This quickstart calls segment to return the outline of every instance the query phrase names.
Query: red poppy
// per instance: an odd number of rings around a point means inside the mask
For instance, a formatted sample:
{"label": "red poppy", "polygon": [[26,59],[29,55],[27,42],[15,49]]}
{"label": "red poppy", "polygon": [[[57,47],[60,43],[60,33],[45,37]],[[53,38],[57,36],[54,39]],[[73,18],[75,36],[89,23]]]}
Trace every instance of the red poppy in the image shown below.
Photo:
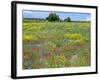
{"label": "red poppy", "polygon": [[39,51],[41,49],[37,48],[32,48],[33,51]]}

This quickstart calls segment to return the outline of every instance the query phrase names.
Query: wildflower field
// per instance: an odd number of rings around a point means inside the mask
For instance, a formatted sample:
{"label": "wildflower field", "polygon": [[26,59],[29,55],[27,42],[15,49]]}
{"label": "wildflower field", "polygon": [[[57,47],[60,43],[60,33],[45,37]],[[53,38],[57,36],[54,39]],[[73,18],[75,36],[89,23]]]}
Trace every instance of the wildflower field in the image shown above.
{"label": "wildflower field", "polygon": [[53,68],[70,67],[79,67],[90,66],[91,60],[90,62],[91,55],[90,48],[91,38],[90,31],[91,27],[90,22],[56,22],[58,21],[52,22],[46,21],[42,21],[26,20],[28,21],[23,21],[23,41],[23,69],[31,69],[48,68]]}

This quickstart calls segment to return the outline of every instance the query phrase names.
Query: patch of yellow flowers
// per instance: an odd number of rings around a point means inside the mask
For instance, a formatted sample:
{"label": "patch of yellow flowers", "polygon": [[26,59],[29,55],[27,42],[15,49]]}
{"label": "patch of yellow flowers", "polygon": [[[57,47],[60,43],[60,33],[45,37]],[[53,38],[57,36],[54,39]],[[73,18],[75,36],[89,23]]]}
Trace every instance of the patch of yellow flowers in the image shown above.
{"label": "patch of yellow flowers", "polygon": [[32,41],[36,41],[37,40],[37,36],[33,35],[24,35],[23,38],[24,41],[28,41],[28,42]]}
{"label": "patch of yellow flowers", "polygon": [[87,41],[87,37],[84,36],[78,33],[73,33],[69,34],[65,34],[65,37],[70,39],[70,42],[75,43],[82,43],[86,41]]}
{"label": "patch of yellow flowers", "polygon": [[74,40],[82,38],[82,35],[77,33],[72,33],[70,34],[66,34],[64,35],[68,38],[74,39]]}

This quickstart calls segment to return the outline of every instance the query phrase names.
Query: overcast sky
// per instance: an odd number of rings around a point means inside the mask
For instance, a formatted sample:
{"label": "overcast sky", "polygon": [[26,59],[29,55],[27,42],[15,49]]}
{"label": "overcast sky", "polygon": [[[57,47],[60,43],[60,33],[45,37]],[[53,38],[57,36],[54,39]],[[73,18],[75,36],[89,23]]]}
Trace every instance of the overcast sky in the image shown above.
{"label": "overcast sky", "polygon": [[63,20],[68,17],[70,17],[72,20],[77,21],[91,21],[91,14],[89,13],[80,13],[66,12],[58,12],[44,11],[37,11],[27,10],[23,10],[23,18],[45,18],[51,13],[57,13],[55,14],[59,15],[60,19]]}

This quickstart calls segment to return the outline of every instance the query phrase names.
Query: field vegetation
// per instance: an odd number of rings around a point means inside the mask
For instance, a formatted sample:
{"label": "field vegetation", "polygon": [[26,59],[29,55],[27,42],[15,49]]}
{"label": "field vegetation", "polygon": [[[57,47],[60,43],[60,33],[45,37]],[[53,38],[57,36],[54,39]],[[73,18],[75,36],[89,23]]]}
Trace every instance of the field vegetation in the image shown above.
{"label": "field vegetation", "polygon": [[91,43],[90,38],[90,22],[85,22],[73,21],[72,22],[70,18],[67,18],[63,21],[61,21],[57,15],[51,14],[54,16],[56,16],[56,19],[50,15],[47,18],[47,20],[43,19],[24,19],[23,22],[23,39],[23,69],[30,69],[47,68],[52,68],[69,67],[79,67],[90,66],[91,61],[90,60],[91,56],[90,47]]}

